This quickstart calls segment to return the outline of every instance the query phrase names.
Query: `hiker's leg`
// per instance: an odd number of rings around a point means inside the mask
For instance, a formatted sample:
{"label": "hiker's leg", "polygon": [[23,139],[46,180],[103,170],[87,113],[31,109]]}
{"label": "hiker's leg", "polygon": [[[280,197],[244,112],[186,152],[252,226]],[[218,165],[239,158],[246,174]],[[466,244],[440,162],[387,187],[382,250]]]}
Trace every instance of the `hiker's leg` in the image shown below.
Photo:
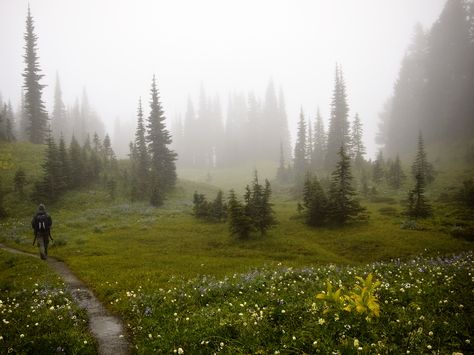
{"label": "hiker's leg", "polygon": [[49,236],[46,236],[44,237],[45,245],[45,255],[47,258],[48,254],[49,238]]}
{"label": "hiker's leg", "polygon": [[38,241],[39,245],[40,255],[41,259],[45,260],[46,259],[45,248],[45,240],[43,236],[41,235],[38,236]]}

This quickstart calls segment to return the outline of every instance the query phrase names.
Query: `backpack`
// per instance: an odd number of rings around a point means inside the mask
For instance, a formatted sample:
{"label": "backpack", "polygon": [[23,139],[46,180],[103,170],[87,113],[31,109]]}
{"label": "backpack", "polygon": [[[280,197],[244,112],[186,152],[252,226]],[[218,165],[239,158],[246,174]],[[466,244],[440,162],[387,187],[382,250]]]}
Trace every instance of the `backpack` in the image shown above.
{"label": "backpack", "polygon": [[49,225],[48,216],[45,214],[39,214],[36,219],[36,230],[42,232],[46,232],[48,229],[49,231]]}

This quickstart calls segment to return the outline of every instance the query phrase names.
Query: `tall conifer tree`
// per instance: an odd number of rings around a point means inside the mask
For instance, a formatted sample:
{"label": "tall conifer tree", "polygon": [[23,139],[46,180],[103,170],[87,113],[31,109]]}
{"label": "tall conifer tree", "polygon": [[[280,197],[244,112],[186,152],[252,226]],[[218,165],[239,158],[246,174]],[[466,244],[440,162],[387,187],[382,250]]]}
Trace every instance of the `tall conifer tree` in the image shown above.
{"label": "tall conifer tree", "polygon": [[313,170],[319,169],[323,169],[326,152],[326,143],[327,139],[323,120],[318,107],[314,128],[313,149],[311,159],[311,166]]}
{"label": "tall conifer tree", "polygon": [[305,118],[301,108],[300,114],[300,118],[298,122],[298,127],[297,138],[295,146],[294,155],[294,169],[297,185],[300,181],[301,185],[302,183],[308,167],[307,156],[307,130]]}
{"label": "tall conifer tree", "polygon": [[135,137],[135,163],[134,161],[135,169],[135,175],[137,183],[137,191],[139,196],[144,196],[148,193],[149,177],[149,159],[145,136],[146,132],[144,122],[141,98],[138,105],[137,120],[137,125]]}
{"label": "tall conifer tree", "polygon": [[424,140],[422,134],[420,130],[418,138],[417,154],[414,162],[412,166],[412,174],[415,179],[419,173],[423,178],[423,185],[429,184],[434,181],[434,169],[432,164],[428,162],[427,157],[424,146]]}
{"label": "tall conifer tree", "polygon": [[27,129],[28,138],[30,142],[38,144],[43,144],[47,135],[47,126],[48,118],[44,103],[42,99],[42,91],[45,85],[40,84],[40,80],[43,76],[40,72],[37,51],[37,36],[34,31],[34,25],[29,6],[26,24],[26,31],[24,36],[25,42],[25,53],[23,57],[26,65],[22,75],[24,79],[23,88],[25,89],[24,96],[25,113],[28,124]]}
{"label": "tall conifer tree", "polygon": [[352,176],[350,166],[350,159],[345,151],[344,146],[340,146],[339,155],[340,159],[332,175],[332,179],[329,194],[329,217],[332,222],[338,224],[342,224],[350,220],[358,217],[365,210],[355,198],[356,193],[354,188],[352,185]]}
{"label": "tall conifer tree", "polygon": [[341,68],[336,64],[335,77],[335,84],[333,96],[331,104],[331,113],[328,137],[326,159],[326,169],[332,169],[338,161],[338,153],[342,145],[346,151],[350,143],[348,115],[349,107],[348,109],[346,89]]}
{"label": "tall conifer tree", "polygon": [[148,119],[146,140],[147,139],[150,156],[151,180],[151,192],[150,196],[152,204],[156,206],[162,204],[165,193],[174,187],[177,179],[175,166],[176,154],[167,147],[171,142],[171,137],[165,126],[165,119],[163,110],[159,99],[159,95],[156,83],[155,76],[153,76],[151,91],[150,112]]}
{"label": "tall conifer tree", "polygon": [[351,149],[354,161],[355,167],[360,170],[362,168],[364,161],[364,155],[366,154],[366,150],[362,140],[363,136],[363,128],[358,114],[356,113],[352,126],[351,133]]}
{"label": "tall conifer tree", "polygon": [[51,117],[51,124],[54,138],[57,139],[62,136],[68,136],[69,132],[69,128],[67,124],[66,117],[66,111],[65,106],[62,99],[62,94],[59,77],[57,73],[56,77],[56,81],[54,99],[54,104],[53,111]]}

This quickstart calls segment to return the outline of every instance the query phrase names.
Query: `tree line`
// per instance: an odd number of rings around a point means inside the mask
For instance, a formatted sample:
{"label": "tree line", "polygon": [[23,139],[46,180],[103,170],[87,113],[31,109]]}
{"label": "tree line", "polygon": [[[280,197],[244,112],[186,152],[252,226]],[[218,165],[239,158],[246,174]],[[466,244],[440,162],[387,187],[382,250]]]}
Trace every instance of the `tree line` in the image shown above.
{"label": "tree line", "polygon": [[223,114],[219,97],[209,97],[202,86],[200,91],[197,110],[189,97],[184,120],[180,119],[175,120],[172,129],[175,142],[173,146],[180,156],[178,164],[188,167],[207,168],[220,167],[258,160],[264,160],[277,161],[280,144],[286,155],[290,153],[290,141],[284,95],[281,89],[277,95],[273,81],[269,81],[263,101],[252,92],[247,95],[235,92],[229,95],[226,115]]}

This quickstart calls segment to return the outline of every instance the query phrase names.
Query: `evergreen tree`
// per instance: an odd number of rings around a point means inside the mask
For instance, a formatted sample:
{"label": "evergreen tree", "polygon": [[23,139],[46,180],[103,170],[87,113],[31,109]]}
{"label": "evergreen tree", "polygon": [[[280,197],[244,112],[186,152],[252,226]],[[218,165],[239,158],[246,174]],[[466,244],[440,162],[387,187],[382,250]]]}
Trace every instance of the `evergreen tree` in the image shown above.
{"label": "evergreen tree", "polygon": [[306,159],[307,165],[309,168],[311,161],[311,159],[313,154],[314,142],[314,138],[311,119],[309,119],[307,123],[307,132],[308,130],[307,139],[307,146],[306,155],[307,153]]}
{"label": "evergreen tree", "polygon": [[225,220],[227,216],[227,206],[225,202],[224,203],[223,193],[220,189],[215,199],[211,205],[210,212],[211,218],[216,221],[219,222]]}
{"label": "evergreen tree", "polygon": [[149,159],[145,136],[146,134],[144,123],[141,99],[139,101],[137,117],[137,126],[135,136],[135,143],[134,145],[136,153],[135,159],[134,172],[137,182],[137,189],[140,196],[144,196],[147,194],[149,182]]}
{"label": "evergreen tree", "polygon": [[25,52],[24,59],[26,66],[23,75],[24,81],[23,88],[25,89],[24,98],[25,112],[28,124],[27,131],[30,142],[38,144],[43,144],[47,135],[47,125],[48,119],[44,103],[42,99],[42,91],[45,86],[40,84],[39,81],[43,76],[40,72],[37,51],[37,36],[34,32],[34,23],[28,6],[28,13],[26,23],[26,31],[24,36],[25,42]]}
{"label": "evergreen tree", "polygon": [[362,140],[363,136],[363,128],[358,114],[356,113],[352,127],[351,132],[352,137],[351,138],[351,149],[354,161],[354,165],[358,170],[362,169],[364,161],[364,155],[366,154],[366,150]]}
{"label": "evergreen tree", "polygon": [[276,180],[280,183],[287,183],[288,181],[288,172],[285,166],[285,160],[283,148],[283,144],[281,142],[280,145],[280,160],[276,175]]}
{"label": "evergreen tree", "polygon": [[303,204],[302,206],[306,224],[313,226],[320,226],[324,225],[327,221],[327,215],[328,203],[327,198],[317,178],[307,174],[304,185],[303,194]]}
{"label": "evergreen tree", "polygon": [[336,65],[335,80],[335,86],[331,106],[331,113],[329,130],[328,135],[326,159],[326,168],[331,169],[335,166],[338,160],[338,152],[342,144],[347,151],[350,144],[348,113],[349,110],[347,102],[346,88],[343,77],[342,71],[338,65]]}
{"label": "evergreen tree", "polygon": [[64,192],[69,188],[71,176],[70,163],[66,146],[63,136],[61,135],[59,140],[58,151],[58,165],[57,188],[60,193]]}
{"label": "evergreen tree", "polygon": [[47,140],[47,147],[44,161],[42,165],[43,175],[42,179],[35,184],[35,189],[34,198],[37,202],[42,201],[54,201],[58,198],[60,191],[58,188],[60,183],[59,178],[60,165],[58,157],[58,149],[51,134],[49,134]]}
{"label": "evergreen tree", "polygon": [[113,178],[110,178],[106,180],[106,188],[110,198],[112,199],[110,200],[115,200],[116,196],[117,185],[117,181]]}
{"label": "evergreen tree", "polygon": [[198,194],[196,190],[193,196],[193,213],[196,218],[205,219],[209,218],[209,204],[204,194]]}
{"label": "evergreen tree", "polygon": [[[14,126],[15,118],[10,100],[8,103],[3,104],[3,108],[0,112],[0,141],[3,140],[9,142],[11,142],[16,140],[14,133]],[[0,102],[0,107],[2,107],[1,104]]]}
{"label": "evergreen tree", "polygon": [[70,167],[70,184],[71,188],[78,188],[84,184],[84,164],[82,155],[81,148],[74,135],[73,134],[71,141],[69,149]]}
{"label": "evergreen tree", "polygon": [[311,159],[311,168],[314,170],[321,169],[324,167],[324,163],[326,152],[326,134],[323,121],[320,112],[319,108],[318,108],[315,122],[314,131],[313,147]]}
{"label": "evergreen tree", "polygon": [[22,196],[24,195],[24,188],[26,184],[26,173],[21,167],[16,170],[14,178],[14,191],[19,193],[21,197]]}
{"label": "evergreen tree", "polygon": [[274,212],[272,208],[272,204],[270,203],[271,191],[271,187],[269,182],[265,179],[265,187],[259,184],[257,172],[255,174],[251,189],[247,185],[247,192],[245,198],[246,203],[245,210],[247,214],[250,218],[256,230],[260,232],[263,236],[267,230],[277,223],[274,217]]}
{"label": "evergreen tree", "polygon": [[398,153],[395,160],[391,165],[390,165],[388,173],[388,182],[391,187],[398,190],[406,179],[406,175],[404,174],[400,161]]}
{"label": "evergreen tree", "polygon": [[150,111],[147,128],[147,138],[149,152],[151,157],[150,161],[151,173],[151,203],[156,206],[162,204],[164,193],[172,189],[175,185],[177,179],[175,166],[176,154],[167,147],[171,142],[171,138],[165,126],[165,119],[163,110],[159,101],[159,97],[158,90],[156,86],[155,76],[153,76],[151,92]]}
{"label": "evergreen tree", "polygon": [[286,156],[290,156],[291,150],[290,134],[289,132],[287,115],[286,110],[285,98],[284,95],[283,90],[280,86],[279,90],[278,101],[278,111],[279,119],[277,127],[278,127],[278,136],[275,140],[274,145],[275,149],[278,143],[278,142],[282,142],[284,151]]}
{"label": "evergreen tree", "polygon": [[306,123],[302,109],[301,108],[300,114],[300,118],[298,123],[298,127],[297,138],[294,150],[294,168],[296,184],[302,186],[304,177],[308,168],[307,153],[307,130]]}
{"label": "evergreen tree", "polygon": [[58,139],[62,136],[68,136],[69,132],[69,128],[67,124],[66,117],[66,111],[65,106],[62,99],[62,93],[59,79],[59,75],[57,73],[56,78],[56,82],[54,98],[54,104],[53,111],[51,117],[51,122],[53,134],[54,139]]}
{"label": "evergreen tree", "polygon": [[384,178],[385,174],[385,164],[382,150],[379,150],[379,151],[373,165],[372,174],[372,178],[375,183],[378,184],[382,182]]}
{"label": "evergreen tree", "polygon": [[241,239],[248,239],[251,232],[255,230],[255,227],[250,216],[246,213],[244,205],[238,200],[233,189],[229,193],[228,202],[228,206],[229,228],[232,235],[237,235]]}
{"label": "evergreen tree", "polygon": [[15,141],[16,139],[15,135],[14,134],[13,122],[11,118],[7,116],[6,119],[5,125],[6,125],[5,129],[6,133],[6,141],[11,142]]}
{"label": "evergreen tree", "polygon": [[328,208],[330,221],[338,225],[343,224],[348,221],[360,217],[365,210],[355,198],[356,193],[352,185],[352,176],[350,166],[350,159],[345,152],[344,146],[341,146],[339,152],[340,161],[337,164],[336,169],[332,174],[332,179],[329,194],[329,206]]}
{"label": "evergreen tree", "polygon": [[131,173],[129,189],[130,189],[130,197],[132,202],[135,201],[140,198],[140,196],[144,192],[140,190],[138,186],[141,181],[139,182],[136,174],[137,166],[137,151],[136,147],[134,143],[130,142],[129,145],[129,149],[130,167]]}
{"label": "evergreen tree", "polygon": [[6,191],[3,187],[1,177],[0,178],[0,219],[3,218],[7,217],[7,215],[8,215],[6,210],[4,207],[4,196],[6,195]]}
{"label": "evergreen tree", "polygon": [[5,111],[5,107],[4,105],[3,110],[0,111],[0,141],[5,141],[6,139],[6,127],[5,120],[6,122]]}
{"label": "evergreen tree", "polygon": [[415,179],[417,175],[422,175],[424,184],[431,184],[434,180],[434,169],[431,163],[428,162],[426,153],[424,147],[424,142],[423,137],[421,131],[419,132],[418,141],[417,154],[414,162],[412,166],[412,174]]}
{"label": "evergreen tree", "polygon": [[83,165],[84,171],[82,172],[83,182],[81,182],[85,185],[89,184],[97,178],[94,174],[92,160],[92,148],[91,143],[90,136],[88,133],[84,142],[81,150],[81,154]]}
{"label": "evergreen tree", "polygon": [[98,178],[102,169],[103,163],[105,160],[104,149],[101,141],[99,135],[95,131],[92,142],[91,161],[92,169],[94,178]]}
{"label": "evergreen tree", "polygon": [[415,218],[425,218],[431,215],[431,208],[425,196],[425,190],[428,177],[433,175],[429,172],[433,170],[431,166],[427,161],[422,134],[420,131],[418,139],[418,149],[416,158],[412,166],[412,172],[415,179],[415,187],[409,191],[407,205],[405,213],[410,217]]}
{"label": "evergreen tree", "polygon": [[104,138],[103,145],[104,165],[107,168],[115,168],[116,160],[115,153],[113,150],[111,142],[110,137],[107,133]]}
{"label": "evergreen tree", "polygon": [[425,196],[425,183],[424,179],[423,174],[419,173],[415,177],[415,187],[409,191],[408,195],[407,206],[405,212],[405,214],[412,218],[424,218],[429,217],[432,213],[431,207],[428,202]]}

